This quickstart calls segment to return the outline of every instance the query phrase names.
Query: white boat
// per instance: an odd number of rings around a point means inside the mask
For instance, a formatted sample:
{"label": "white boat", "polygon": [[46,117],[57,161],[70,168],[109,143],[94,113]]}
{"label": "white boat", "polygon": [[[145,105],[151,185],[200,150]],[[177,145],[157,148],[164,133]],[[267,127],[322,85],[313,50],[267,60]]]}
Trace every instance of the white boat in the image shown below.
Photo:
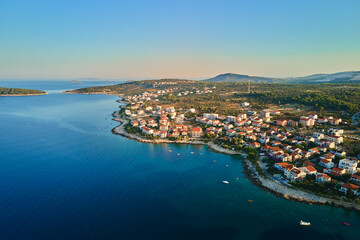
{"label": "white boat", "polygon": [[222,183],[226,184],[230,184],[229,183],[228,181],[222,181]]}
{"label": "white boat", "polygon": [[301,220],[300,220],[299,224],[302,226],[309,226],[312,224],[309,222],[305,222]]}

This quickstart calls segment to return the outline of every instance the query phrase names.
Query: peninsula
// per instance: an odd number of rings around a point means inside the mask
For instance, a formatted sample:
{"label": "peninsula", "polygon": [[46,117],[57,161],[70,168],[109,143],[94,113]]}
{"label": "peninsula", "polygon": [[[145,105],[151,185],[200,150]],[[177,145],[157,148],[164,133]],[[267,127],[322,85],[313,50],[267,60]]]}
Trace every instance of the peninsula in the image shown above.
{"label": "peninsula", "polygon": [[114,120],[121,122],[120,126],[114,128],[113,132],[142,142],[157,143],[205,144],[216,151],[231,154],[240,154],[244,156],[244,164],[248,174],[256,184],[285,198],[312,203],[323,204],[329,203],[349,208],[360,209],[360,176],[359,167],[360,141],[359,128],[352,119],[360,110],[360,84],[280,84],[258,83],[250,85],[246,83],[196,81],[177,79],[164,79],[130,82],[117,85],[77,89],[69,93],[105,93],[121,95],[120,110],[113,113]]}

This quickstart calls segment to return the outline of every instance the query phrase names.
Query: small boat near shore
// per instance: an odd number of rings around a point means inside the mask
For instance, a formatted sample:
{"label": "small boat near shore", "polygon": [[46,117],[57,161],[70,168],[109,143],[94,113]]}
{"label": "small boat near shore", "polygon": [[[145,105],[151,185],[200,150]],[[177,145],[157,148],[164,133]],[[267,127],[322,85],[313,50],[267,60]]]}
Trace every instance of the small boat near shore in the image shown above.
{"label": "small boat near shore", "polygon": [[226,184],[230,184],[229,183],[228,181],[222,181],[222,183]]}
{"label": "small boat near shore", "polygon": [[253,203],[253,200],[248,200],[248,202]]}
{"label": "small boat near shore", "polygon": [[350,226],[350,224],[346,222],[342,222],[342,225],[349,226]]}
{"label": "small boat near shore", "polygon": [[311,223],[309,222],[307,222],[300,220],[299,223],[301,226],[311,226]]}

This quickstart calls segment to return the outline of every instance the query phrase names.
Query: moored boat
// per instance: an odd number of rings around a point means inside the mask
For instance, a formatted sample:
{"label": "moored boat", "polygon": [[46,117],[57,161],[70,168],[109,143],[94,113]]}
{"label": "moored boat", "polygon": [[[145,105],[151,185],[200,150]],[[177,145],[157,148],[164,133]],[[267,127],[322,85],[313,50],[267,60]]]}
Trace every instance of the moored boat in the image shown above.
{"label": "moored boat", "polygon": [[350,224],[346,222],[342,222],[343,225],[347,226],[351,225]]}
{"label": "moored boat", "polygon": [[305,222],[301,220],[300,220],[299,224],[302,226],[309,226],[312,224],[309,222]]}
{"label": "moored boat", "polygon": [[230,184],[229,183],[228,181],[222,181],[222,183],[226,184]]}

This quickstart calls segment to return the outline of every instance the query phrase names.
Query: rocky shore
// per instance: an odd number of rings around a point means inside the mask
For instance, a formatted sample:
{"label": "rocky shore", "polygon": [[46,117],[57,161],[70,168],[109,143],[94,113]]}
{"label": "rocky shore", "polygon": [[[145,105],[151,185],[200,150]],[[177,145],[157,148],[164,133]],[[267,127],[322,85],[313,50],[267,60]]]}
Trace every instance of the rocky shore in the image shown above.
{"label": "rocky shore", "polygon": [[196,141],[174,141],[166,139],[150,140],[152,139],[145,139],[137,135],[126,132],[124,125],[128,124],[129,120],[125,119],[120,116],[118,111],[113,113],[113,120],[120,122],[120,125],[112,129],[112,133],[120,135],[140,142],[157,144],[160,143],[187,144],[207,145],[209,148],[215,152],[232,155],[240,155],[243,157],[242,160],[244,166],[244,170],[245,176],[252,180],[250,181],[262,189],[271,193],[275,195],[289,200],[296,201],[309,204],[324,205],[329,205],[337,207],[341,207],[346,209],[360,211],[360,204],[351,203],[334,199],[323,197],[318,196],[312,193],[306,192],[302,190],[293,188],[279,183],[273,180],[264,178],[258,174],[254,165],[250,161],[246,159],[246,153],[223,148],[211,142],[207,143],[198,140]]}
{"label": "rocky shore", "polygon": [[352,203],[320,196],[316,195],[315,194],[298,189],[286,186],[270,179],[266,179],[258,174],[253,164],[245,158],[243,158],[244,170],[246,176],[256,185],[266,191],[270,192],[275,195],[286,199],[295,201],[309,204],[324,205],[329,205],[344,208],[349,210],[353,210],[360,211],[360,204]]}

